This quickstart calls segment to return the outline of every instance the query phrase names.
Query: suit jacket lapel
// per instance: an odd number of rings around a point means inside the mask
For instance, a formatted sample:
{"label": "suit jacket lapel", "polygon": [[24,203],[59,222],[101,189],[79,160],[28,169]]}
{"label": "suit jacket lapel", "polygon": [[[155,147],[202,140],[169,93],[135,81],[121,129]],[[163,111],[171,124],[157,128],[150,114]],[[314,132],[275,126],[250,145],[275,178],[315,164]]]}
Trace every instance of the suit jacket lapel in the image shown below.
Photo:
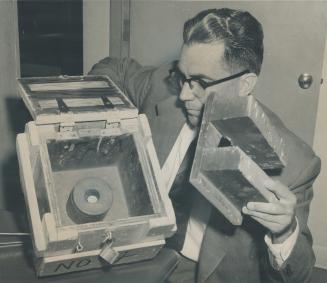
{"label": "suit jacket lapel", "polygon": [[[207,225],[207,226],[202,244],[199,259],[199,265],[197,282],[202,283],[206,281],[215,270],[216,270],[226,254],[224,246],[224,241],[223,237],[218,237],[220,236],[215,229],[213,225]],[[212,208],[212,213],[217,213],[216,209]],[[211,214],[211,219],[213,216]]]}
{"label": "suit jacket lapel", "polygon": [[182,109],[177,96],[171,96],[166,99],[158,103],[152,107],[154,109],[148,109],[145,111],[148,117],[150,126],[152,132],[152,136],[154,144],[158,157],[161,168],[166,160],[186,120],[185,116]]}

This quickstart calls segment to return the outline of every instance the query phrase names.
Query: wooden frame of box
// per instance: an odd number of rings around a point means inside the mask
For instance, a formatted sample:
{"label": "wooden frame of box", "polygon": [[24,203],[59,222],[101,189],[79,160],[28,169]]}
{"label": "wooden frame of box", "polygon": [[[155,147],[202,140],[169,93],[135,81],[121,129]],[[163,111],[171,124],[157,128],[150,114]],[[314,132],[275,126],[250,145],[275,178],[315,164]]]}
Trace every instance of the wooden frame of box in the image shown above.
{"label": "wooden frame of box", "polygon": [[[110,264],[120,264],[149,259],[156,255],[165,242],[165,238],[171,236],[176,230],[174,211],[162,180],[161,171],[152,140],[150,128],[145,115],[138,115],[137,110],[128,99],[108,77],[98,76],[82,76],[80,77],[53,77],[20,79],[18,83],[21,96],[35,120],[26,124],[25,133],[17,135],[17,150],[20,168],[20,175],[28,213],[36,258],[36,268],[38,276],[45,276],[99,267]],[[91,196],[87,195],[76,203],[71,203],[72,191],[80,191],[79,181],[94,178],[109,186],[105,189],[95,186],[89,189],[97,194]],[[69,213],[71,207],[91,207],[96,213],[102,200],[101,206],[108,206],[101,219],[89,218],[75,218],[76,214],[86,216],[80,211]],[[105,198],[109,192],[110,198]]]}

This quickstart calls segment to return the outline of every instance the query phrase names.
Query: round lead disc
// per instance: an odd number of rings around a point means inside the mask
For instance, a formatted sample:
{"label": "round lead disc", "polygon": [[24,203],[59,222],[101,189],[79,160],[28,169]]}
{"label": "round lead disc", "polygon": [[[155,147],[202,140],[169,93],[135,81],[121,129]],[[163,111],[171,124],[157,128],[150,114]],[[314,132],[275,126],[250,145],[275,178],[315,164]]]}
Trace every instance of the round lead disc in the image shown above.
{"label": "round lead disc", "polygon": [[82,223],[102,220],[103,218],[112,206],[113,198],[113,193],[107,182],[100,178],[90,177],[78,181],[71,192],[69,204],[71,208],[67,207],[70,215],[75,222]]}

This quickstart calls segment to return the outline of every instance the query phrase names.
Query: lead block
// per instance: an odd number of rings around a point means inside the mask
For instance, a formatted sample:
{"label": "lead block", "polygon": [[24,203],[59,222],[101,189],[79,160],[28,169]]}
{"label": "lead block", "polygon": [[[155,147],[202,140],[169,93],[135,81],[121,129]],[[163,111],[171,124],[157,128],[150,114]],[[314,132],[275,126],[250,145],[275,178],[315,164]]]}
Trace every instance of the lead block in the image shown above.
{"label": "lead block", "polygon": [[283,142],[275,131],[266,115],[262,105],[251,96],[245,97],[235,97],[222,94],[214,94],[209,96],[205,108],[190,178],[190,182],[234,225],[241,225],[243,219],[241,210],[249,201],[268,202],[270,194],[265,185],[272,176],[280,175],[284,167],[283,156]]}

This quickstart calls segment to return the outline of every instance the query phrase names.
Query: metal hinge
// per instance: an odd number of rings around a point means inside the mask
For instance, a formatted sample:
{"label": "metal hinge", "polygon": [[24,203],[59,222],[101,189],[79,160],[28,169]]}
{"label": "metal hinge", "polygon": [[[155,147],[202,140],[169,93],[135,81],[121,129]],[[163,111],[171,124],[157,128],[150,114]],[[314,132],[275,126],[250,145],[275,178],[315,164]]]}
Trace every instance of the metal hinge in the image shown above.
{"label": "metal hinge", "polygon": [[75,130],[75,123],[73,122],[61,122],[59,126],[59,130],[56,138],[59,140],[66,139],[74,139],[78,138],[78,135],[76,131]]}
{"label": "metal hinge", "polygon": [[120,121],[107,121],[103,130],[101,130],[101,135],[105,136],[112,135],[116,135],[121,133],[121,125]]}
{"label": "metal hinge", "polygon": [[109,129],[118,128],[120,127],[120,121],[107,121],[105,127],[105,129]]}
{"label": "metal hinge", "polygon": [[62,122],[61,124],[60,122],[59,131],[60,132],[72,132],[75,126],[75,123],[73,122]]}

